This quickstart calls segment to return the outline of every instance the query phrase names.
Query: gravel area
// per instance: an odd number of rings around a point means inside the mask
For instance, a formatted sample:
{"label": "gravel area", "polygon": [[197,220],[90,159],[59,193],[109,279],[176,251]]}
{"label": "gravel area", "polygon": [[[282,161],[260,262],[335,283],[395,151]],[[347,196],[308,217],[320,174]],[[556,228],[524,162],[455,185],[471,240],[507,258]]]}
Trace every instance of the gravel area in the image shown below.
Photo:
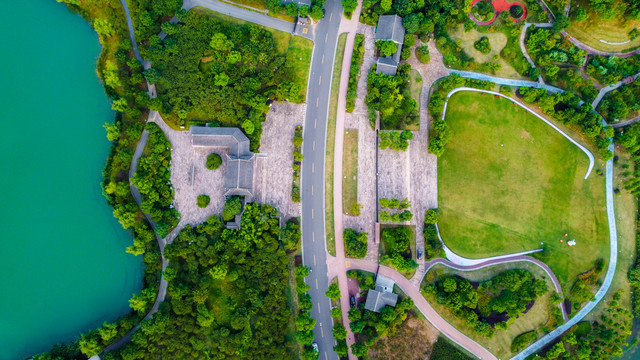
{"label": "gravel area", "polygon": [[294,147],[292,142],[296,125],[302,125],[305,117],[306,105],[302,105],[287,102],[283,103],[274,103],[264,123],[259,156],[254,177],[254,200],[258,202],[272,205],[278,208],[283,220],[300,216],[300,203],[296,203],[291,200],[291,189],[293,177],[293,153]]}
{"label": "gravel area", "polygon": [[[226,167],[225,148],[195,149],[191,146],[191,136],[189,131],[178,131],[170,129],[156,112],[150,119],[161,127],[171,144],[172,148],[171,181],[175,189],[175,205],[181,216],[180,224],[176,227],[177,231],[187,224],[195,225],[201,223],[211,215],[221,213],[224,206],[224,175]],[[216,152],[222,155],[223,163],[221,167],[216,170],[207,170],[206,165],[206,157],[212,152]],[[211,199],[210,204],[204,209],[197,207],[197,196],[203,194],[208,195]]]}
{"label": "gravel area", "polygon": [[360,216],[353,216],[343,215],[344,227],[367,232],[369,241],[367,254],[365,259],[378,262],[378,245],[375,241],[376,201],[376,188],[375,179],[376,175],[375,162],[375,152],[376,136],[369,123],[367,107],[364,102],[367,84],[367,75],[374,62],[374,27],[359,23],[357,32],[365,34],[365,53],[357,89],[358,95],[353,113],[345,113],[345,129],[358,129],[358,203],[362,206]]}

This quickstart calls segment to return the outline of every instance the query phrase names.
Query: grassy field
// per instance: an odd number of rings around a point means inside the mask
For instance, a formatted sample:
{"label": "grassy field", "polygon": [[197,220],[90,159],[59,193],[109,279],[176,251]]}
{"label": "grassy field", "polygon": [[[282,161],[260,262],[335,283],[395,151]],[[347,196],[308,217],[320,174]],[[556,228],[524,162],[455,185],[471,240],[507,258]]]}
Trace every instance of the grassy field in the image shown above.
{"label": "grassy field", "polygon": [[339,35],[337,46],[336,56],[334,64],[331,89],[327,131],[327,137],[325,167],[325,214],[326,232],[327,250],[332,256],[336,256],[335,243],[334,217],[333,184],[334,157],[335,149],[335,133],[340,76],[342,69],[342,62],[344,54],[346,39],[346,33]]}
{"label": "grassy field", "polygon": [[[614,195],[614,204],[618,237],[618,260],[616,270],[613,281],[607,296],[585,319],[592,320],[600,319],[600,315],[606,308],[603,302],[611,300],[612,295],[618,290],[622,290],[623,292],[620,302],[625,308],[631,309],[631,298],[630,285],[627,276],[628,270],[633,264],[636,256],[635,245],[636,216],[637,208],[635,197],[623,190],[624,177],[620,175],[627,170],[633,172],[633,162],[628,161],[629,155],[625,154],[615,153],[619,156],[619,160],[614,169],[614,189],[617,188],[621,189],[621,193],[618,197]],[[630,168],[624,170],[621,166],[624,164],[629,164]]]}
{"label": "grassy field", "polygon": [[[387,254],[386,249],[388,239],[385,236],[385,229],[400,227],[407,227],[411,229],[411,236],[409,244],[411,255],[411,259],[415,261],[417,260],[416,245],[416,234],[415,236],[416,228],[414,225],[381,225],[381,238],[379,250],[379,258],[381,258]],[[417,269],[412,269],[414,270],[399,272],[408,279],[411,279],[414,275]],[[391,267],[395,269],[390,262],[384,262],[383,265]]]}
{"label": "grassy field", "polygon": [[[519,79],[524,79],[513,67],[500,56],[502,49],[507,45],[508,39],[506,35],[500,32],[480,32],[475,29],[465,33],[463,26],[461,25],[456,28],[449,29],[449,34],[454,41],[458,40],[462,41],[460,47],[470,56],[474,58],[477,64],[497,61],[493,60],[494,55],[498,55],[498,62],[502,68],[496,72],[495,76],[506,78]],[[484,54],[474,48],[474,43],[483,37],[485,36],[489,39],[491,50],[489,54]]]}
{"label": "grassy field", "polygon": [[[505,330],[495,330],[494,336],[490,339],[478,335],[474,330],[467,327],[464,320],[454,316],[450,310],[436,302],[434,297],[426,296],[426,298],[434,308],[444,319],[466,335],[481,344],[499,358],[507,359],[514,355],[510,351],[512,341],[515,337],[524,332],[542,328],[548,319],[548,301],[552,291],[550,291],[545,295],[537,300],[531,309],[525,314],[516,320]],[[553,284],[544,271],[534,264],[526,262],[518,262],[498,265],[474,271],[466,272],[456,271],[440,265],[436,265],[428,272],[422,285],[431,280],[437,274],[457,274],[470,281],[478,282],[488,280],[503,271],[510,269],[525,269],[532,273],[535,278],[544,278],[547,282],[549,289],[553,289]]]}
{"label": "grassy field", "polygon": [[[571,4],[571,10],[572,20],[571,25],[567,31],[571,36],[598,50],[612,52],[622,52],[629,51],[640,46],[640,37],[625,44],[614,45],[605,43],[600,40],[616,43],[624,42],[630,40],[628,35],[630,31],[640,25],[640,21],[631,21],[623,18],[619,19],[605,20],[600,18],[598,14],[592,11],[588,0],[573,0]],[[575,21],[574,17],[576,12],[580,8],[587,9],[588,19],[582,22]],[[619,0],[615,3],[623,2]]]}
{"label": "grassy field", "polygon": [[[440,210],[439,227],[444,240],[451,249],[460,255],[472,258],[492,256],[540,248],[544,242],[550,254],[547,262],[566,290],[578,274],[592,267],[597,258],[608,259],[609,253],[605,197],[604,178],[593,172],[587,181],[583,179],[588,166],[588,159],[579,149],[546,124],[505,99],[471,92],[453,94],[449,102],[446,119],[453,136],[444,153],[438,160],[438,190]],[[577,241],[577,246],[571,247],[559,242],[565,233]]]}
{"label": "grassy field", "polygon": [[352,211],[357,203],[357,193],[358,157],[358,130],[354,129],[344,129],[344,143],[343,166],[343,177],[342,181],[343,191],[343,212],[348,215],[354,215]]}

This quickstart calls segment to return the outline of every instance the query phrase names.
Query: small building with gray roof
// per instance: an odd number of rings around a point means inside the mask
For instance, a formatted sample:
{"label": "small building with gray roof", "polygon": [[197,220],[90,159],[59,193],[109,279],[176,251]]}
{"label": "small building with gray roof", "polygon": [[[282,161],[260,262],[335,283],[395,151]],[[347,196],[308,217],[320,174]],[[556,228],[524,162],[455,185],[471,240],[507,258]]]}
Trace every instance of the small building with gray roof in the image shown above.
{"label": "small building with gray roof", "polygon": [[393,280],[382,275],[378,274],[376,278],[376,284],[375,289],[368,290],[367,298],[365,304],[365,309],[376,312],[380,312],[380,310],[386,306],[396,307],[398,295],[392,292],[395,284]]}
{"label": "small building with gray roof", "polygon": [[396,52],[391,56],[382,56],[378,58],[376,72],[391,75],[395,75],[397,71],[397,67],[400,61],[401,52],[405,34],[405,29],[402,24],[403,20],[399,15],[380,15],[375,31],[375,41],[393,41],[397,46]]}
{"label": "small building with gray roof", "polygon": [[254,193],[254,184],[255,154],[250,151],[250,142],[246,135],[238,128],[190,126],[192,147],[217,147],[228,148],[229,151],[226,157],[227,162],[224,181],[225,187],[225,191],[224,195],[228,197],[236,195],[245,196],[245,201],[249,201]]}

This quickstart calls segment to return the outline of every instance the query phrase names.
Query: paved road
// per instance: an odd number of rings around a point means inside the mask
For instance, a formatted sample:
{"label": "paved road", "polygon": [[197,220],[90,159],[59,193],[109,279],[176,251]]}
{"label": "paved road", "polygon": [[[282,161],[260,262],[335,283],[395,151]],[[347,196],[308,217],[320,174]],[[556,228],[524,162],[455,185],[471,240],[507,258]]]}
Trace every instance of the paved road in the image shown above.
{"label": "paved road", "polygon": [[260,25],[289,33],[293,33],[295,27],[294,23],[289,22],[242,8],[215,0],[183,0],[183,4],[182,8],[188,10],[197,6],[201,6],[213,10],[217,12]]}
{"label": "paved road", "polygon": [[325,17],[314,26],[315,43],[308,82],[306,101],[307,111],[304,125],[303,162],[301,180],[301,192],[302,210],[301,214],[303,262],[313,270],[306,282],[311,288],[309,292],[314,304],[311,314],[316,321],[315,337],[320,353],[320,359],[329,360],[337,360],[339,356],[332,350],[335,343],[332,333],[333,322],[330,313],[330,301],[325,295],[329,281],[328,277],[324,208],[324,185],[327,121],[334,60],[336,51],[338,31],[343,11],[339,0],[328,0],[325,5]]}

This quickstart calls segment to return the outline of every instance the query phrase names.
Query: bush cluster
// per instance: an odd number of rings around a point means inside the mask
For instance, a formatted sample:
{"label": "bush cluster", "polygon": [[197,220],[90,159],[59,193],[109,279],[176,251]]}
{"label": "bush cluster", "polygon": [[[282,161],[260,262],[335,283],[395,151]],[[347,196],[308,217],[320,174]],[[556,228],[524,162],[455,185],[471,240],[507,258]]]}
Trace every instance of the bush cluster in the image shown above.
{"label": "bush cluster", "polygon": [[300,194],[301,164],[304,157],[302,154],[303,132],[301,125],[296,126],[293,141],[294,148],[293,155],[293,162],[292,166],[293,170],[292,189],[291,194],[292,201],[296,202],[300,202],[301,199]]}
{"label": "bush cluster", "polygon": [[380,138],[379,145],[381,149],[385,149],[389,148],[393,150],[402,151],[406,151],[409,145],[409,140],[412,140],[414,136],[410,130],[403,130],[402,132],[398,131],[380,131],[378,134]]}
{"label": "bush cluster", "polygon": [[413,218],[413,214],[408,210],[404,210],[404,211],[391,214],[390,213],[386,211],[382,211],[379,213],[379,217],[380,221],[385,222],[391,222],[396,223],[409,221]]}
{"label": "bush cluster", "polygon": [[206,165],[207,169],[211,170],[215,170],[219,168],[222,164],[222,159],[220,155],[216,153],[212,153],[207,156]]}
{"label": "bush cluster", "polygon": [[484,54],[487,54],[491,52],[491,48],[490,43],[488,37],[484,36],[477,40],[474,44],[474,48]]}
{"label": "bush cluster", "polygon": [[210,202],[210,198],[208,195],[204,195],[198,195],[197,200],[197,206],[200,208],[206,208]]}
{"label": "bush cluster", "polygon": [[388,228],[382,229],[381,239],[385,247],[385,252],[380,261],[383,264],[389,264],[394,268],[401,272],[407,272],[418,267],[418,265],[412,258],[410,243],[414,236],[411,228],[404,226]]}
{"label": "bush cluster", "polygon": [[426,44],[420,46],[416,48],[415,52],[418,60],[423,63],[429,63],[430,61],[430,55],[428,46]]}
{"label": "bush cluster", "polygon": [[351,228],[344,228],[343,236],[345,243],[346,256],[350,257],[359,258],[364,258],[367,253],[368,243],[367,245],[368,234],[364,232],[358,232]]}
{"label": "bush cluster", "polygon": [[613,122],[625,120],[630,113],[634,114],[640,111],[640,79],[636,79],[629,84],[626,84],[606,94],[598,105],[598,110],[608,122]]}
{"label": "bush cluster", "polygon": [[379,203],[382,208],[393,209],[407,209],[411,206],[411,202],[407,198],[401,199],[403,200],[392,198],[380,198]]}

